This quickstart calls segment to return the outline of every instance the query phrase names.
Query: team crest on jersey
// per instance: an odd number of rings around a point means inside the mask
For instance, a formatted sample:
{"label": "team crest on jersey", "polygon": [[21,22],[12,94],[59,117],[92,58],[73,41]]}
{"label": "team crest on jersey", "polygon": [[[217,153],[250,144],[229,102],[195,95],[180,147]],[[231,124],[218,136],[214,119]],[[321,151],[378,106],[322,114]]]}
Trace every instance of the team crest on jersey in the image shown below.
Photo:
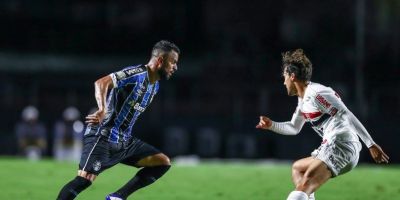
{"label": "team crest on jersey", "polygon": [[120,71],[116,73],[116,76],[118,80],[123,79],[127,76],[126,75],[123,71]]}
{"label": "team crest on jersey", "polygon": [[101,162],[97,160],[93,163],[93,167],[94,171],[99,171],[101,168]]}
{"label": "team crest on jersey", "polygon": [[140,85],[138,90],[136,90],[136,95],[139,96],[140,96],[145,92],[146,88],[145,86],[141,85]]}

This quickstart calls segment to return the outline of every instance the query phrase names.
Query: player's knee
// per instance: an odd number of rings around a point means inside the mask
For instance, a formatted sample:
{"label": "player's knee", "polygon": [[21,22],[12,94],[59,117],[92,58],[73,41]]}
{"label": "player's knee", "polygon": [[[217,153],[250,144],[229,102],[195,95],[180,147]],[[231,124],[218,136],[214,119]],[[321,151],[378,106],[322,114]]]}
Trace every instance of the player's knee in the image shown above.
{"label": "player's knee", "polygon": [[91,182],[93,182],[97,176],[93,174],[89,173],[85,171],[79,170],[78,172],[78,176],[86,179]]}
{"label": "player's knee", "polygon": [[301,171],[302,171],[302,170],[304,166],[302,162],[300,161],[295,161],[292,166],[292,170]]}
{"label": "player's knee", "polygon": [[170,166],[171,164],[169,157],[164,154],[161,154],[159,159],[160,165],[163,165]]}
{"label": "player's knee", "polygon": [[155,155],[149,156],[139,161],[138,160],[137,166],[142,167],[147,167],[164,166],[170,166],[171,164],[170,159],[164,154],[160,153]]}

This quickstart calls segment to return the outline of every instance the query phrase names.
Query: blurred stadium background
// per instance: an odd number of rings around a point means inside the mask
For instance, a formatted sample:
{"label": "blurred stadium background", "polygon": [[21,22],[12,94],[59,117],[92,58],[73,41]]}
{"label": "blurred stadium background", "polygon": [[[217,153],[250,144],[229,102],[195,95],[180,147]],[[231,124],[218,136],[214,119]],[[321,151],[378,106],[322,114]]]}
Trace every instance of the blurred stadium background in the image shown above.
{"label": "blurred stadium background", "polygon": [[[41,0],[37,1],[12,0],[0,2],[0,21],[3,27],[0,33],[0,119],[0,155],[14,155],[18,152],[15,134],[15,124],[20,119],[23,108],[29,105],[35,105],[40,113],[39,119],[46,125],[48,146],[45,154],[51,158],[54,123],[62,117],[63,110],[69,106],[75,106],[82,113],[81,120],[95,105],[93,82],[100,77],[128,65],[147,62],[152,45],[160,39],[175,41],[182,50],[178,73],[172,80],[162,83],[161,91],[150,108],[138,121],[135,134],[172,155],[198,155],[202,157],[296,159],[307,154],[320,143],[320,138],[307,126],[298,137],[281,136],[254,130],[259,114],[265,114],[278,121],[289,119],[296,105],[296,98],[287,97],[280,71],[280,52],[302,47],[309,56],[314,66],[313,81],[331,86],[339,92],[347,105],[360,119],[375,139],[391,157],[391,162],[400,162],[398,143],[400,136],[398,126],[400,115],[400,1],[381,0],[327,1],[257,1],[250,3],[243,1],[182,1],[178,0],[164,1],[157,0],[119,1],[57,1]],[[361,158],[361,162],[372,162],[365,149]]]}
{"label": "blurred stadium background", "polygon": [[[313,63],[314,69],[312,80],[332,87],[339,93],[346,104],[364,124],[376,141],[389,155],[392,163],[399,163],[400,78],[400,1],[393,0],[309,1],[228,1],[138,0],[100,1],[78,0],[73,1],[27,0],[2,0],[0,4],[0,86],[0,165],[7,169],[11,168],[37,176],[58,176],[58,181],[50,186],[48,181],[44,184],[23,174],[20,178],[25,180],[24,193],[9,186],[22,184],[6,178],[0,184],[8,192],[1,194],[22,199],[39,199],[41,188],[51,188],[52,194],[47,193],[43,199],[51,199],[64,182],[75,175],[74,164],[70,163],[66,166],[48,162],[31,164],[20,160],[15,161],[9,156],[22,155],[17,146],[16,127],[25,106],[34,105],[39,111],[39,120],[45,125],[47,145],[44,155],[51,159],[57,156],[53,153],[56,124],[64,115],[64,109],[74,105],[81,113],[80,120],[96,105],[93,84],[96,79],[125,66],[147,62],[154,43],[162,39],[167,39],[176,43],[182,50],[178,72],[170,81],[162,82],[160,92],[149,108],[137,122],[135,133],[138,137],[158,147],[172,157],[191,156],[198,158],[241,159],[255,161],[266,159],[291,161],[306,156],[319,145],[320,139],[307,125],[297,137],[282,136],[267,132],[258,131],[254,128],[261,114],[266,115],[277,121],[289,120],[296,105],[296,98],[287,97],[281,74],[281,52],[302,47]],[[233,183],[251,177],[261,177],[248,186],[256,190],[239,196],[242,190],[236,192],[235,186],[208,195],[190,198],[191,192],[182,195],[181,199],[225,199],[265,199],[262,197],[284,198],[291,187],[289,165],[284,165],[279,172],[286,175],[272,178],[275,171],[260,170],[255,166],[231,171]],[[372,186],[371,193],[387,192],[386,196],[375,195],[372,199],[388,199],[399,194],[398,179],[393,179],[398,173],[398,168],[389,168],[384,176],[373,170],[363,173],[363,168],[347,178],[338,179],[349,185],[358,185],[353,180],[367,176],[375,177],[378,183]],[[195,179],[206,182],[202,178],[225,170],[218,168],[216,172],[213,167],[203,170],[203,166],[195,169],[200,175],[191,179],[194,184]],[[365,145],[360,158],[360,163],[372,163]],[[100,199],[104,194],[95,191],[104,191],[100,183],[85,195],[97,194]],[[204,194],[215,188],[195,190],[203,184],[184,189]],[[327,199],[336,199],[337,189],[323,193]],[[173,180],[167,178],[160,181],[174,188]],[[185,174],[186,168],[178,168],[174,173]],[[363,191],[363,187],[374,183],[366,182],[356,191]],[[145,199],[160,199],[151,193]],[[168,194],[160,184],[156,190]],[[388,183],[376,177],[388,177]],[[278,181],[282,190],[274,190]],[[269,186],[257,187],[263,184],[265,179]],[[342,188],[346,196],[352,192]],[[257,193],[257,197],[251,198],[251,192]],[[113,175],[106,175],[105,182]],[[61,170],[56,174],[54,166]],[[184,180],[187,175],[177,176]],[[225,182],[215,182],[221,185]]]}

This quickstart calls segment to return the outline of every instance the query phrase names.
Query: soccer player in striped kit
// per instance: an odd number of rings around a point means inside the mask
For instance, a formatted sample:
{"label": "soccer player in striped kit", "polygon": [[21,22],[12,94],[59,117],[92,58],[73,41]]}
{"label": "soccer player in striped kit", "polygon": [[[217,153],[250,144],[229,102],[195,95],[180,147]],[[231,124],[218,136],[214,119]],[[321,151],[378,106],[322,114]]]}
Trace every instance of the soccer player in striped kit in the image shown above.
{"label": "soccer player in striped kit", "polygon": [[86,117],[87,127],[83,138],[84,145],[77,176],[62,188],[57,198],[59,200],[66,200],[73,199],[81,192],[91,185],[97,176],[103,171],[119,163],[141,168],[134,177],[118,190],[108,195],[105,200],[125,200],[132,193],[141,188],[151,184],[163,175],[169,170],[171,164],[169,158],[154,147],[140,140],[132,135],[132,130],[136,120],[151,102],[158,91],[159,87],[159,80],[168,80],[177,69],[177,64],[180,52],[179,48],[174,44],[168,41],[162,40],[155,44],[152,50],[150,61],[144,65],[129,66],[117,72],[110,74],[99,79],[95,83],[95,96],[98,107],[98,111]]}
{"label": "soccer player in striped kit", "polygon": [[305,122],[309,122],[314,130],[322,137],[322,143],[319,148],[312,152],[311,156],[299,160],[294,163],[292,167],[292,180],[295,186],[295,190],[290,193],[287,200],[302,200],[315,199],[314,192],[329,179],[348,172],[357,165],[361,148],[361,144],[358,138],[359,137],[369,149],[372,158],[378,163],[388,163],[389,158],[384,152],[380,146],[375,143],[365,128],[353,114],[344,104],[337,93],[329,87],[324,86],[318,83],[310,82],[312,71],[312,64],[301,49],[294,50],[283,53],[282,65],[284,81],[289,96],[298,96],[298,104],[290,122],[275,122],[264,116],[260,116],[260,120],[256,128],[270,130],[283,135],[295,135],[299,133]]}

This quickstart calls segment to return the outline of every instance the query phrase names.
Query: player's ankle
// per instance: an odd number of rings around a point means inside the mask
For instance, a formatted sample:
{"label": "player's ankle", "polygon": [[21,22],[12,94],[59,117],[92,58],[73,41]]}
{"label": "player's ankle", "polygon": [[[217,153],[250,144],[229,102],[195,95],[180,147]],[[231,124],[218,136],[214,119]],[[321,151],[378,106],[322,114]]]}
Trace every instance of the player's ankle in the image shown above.
{"label": "player's ankle", "polygon": [[307,200],[309,199],[307,194],[305,192],[301,191],[292,191],[289,195],[287,199],[288,200]]}
{"label": "player's ankle", "polygon": [[309,196],[309,200],[315,200],[315,194],[313,193],[312,192]]}

